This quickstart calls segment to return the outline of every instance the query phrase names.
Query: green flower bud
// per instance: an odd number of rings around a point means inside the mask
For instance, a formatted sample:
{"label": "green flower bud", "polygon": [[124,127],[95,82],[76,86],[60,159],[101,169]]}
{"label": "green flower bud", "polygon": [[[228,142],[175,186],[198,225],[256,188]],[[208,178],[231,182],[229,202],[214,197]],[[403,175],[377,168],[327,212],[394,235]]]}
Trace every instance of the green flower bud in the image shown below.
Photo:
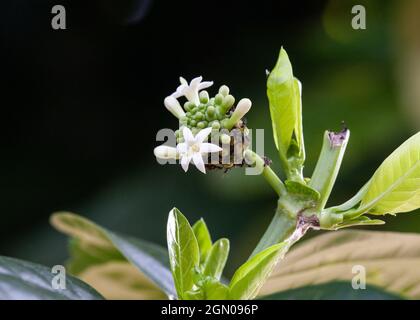
{"label": "green flower bud", "polygon": [[229,123],[229,119],[227,118],[223,119],[221,122],[220,120],[220,124],[222,128],[226,128]]}
{"label": "green flower bud", "polygon": [[235,98],[231,95],[228,95],[224,97],[222,104],[222,108],[225,114],[232,106],[233,106],[235,102]]}
{"label": "green flower bud", "polygon": [[198,121],[203,120],[204,116],[204,114],[202,112],[198,111],[193,117],[194,120]]}
{"label": "green flower bud", "polygon": [[200,102],[204,104],[208,103],[209,99],[209,95],[207,91],[201,91],[199,95]]}
{"label": "green flower bud", "polygon": [[187,111],[191,111],[195,106],[192,102],[188,101],[184,104],[184,109]]}
{"label": "green flower bud", "polygon": [[206,128],[208,124],[206,121],[201,121],[197,123],[197,127],[201,129]]}
{"label": "green flower bud", "polygon": [[221,105],[223,102],[223,95],[219,94],[218,93],[215,97],[215,101],[214,101],[216,105]]}
{"label": "green flower bud", "polygon": [[190,111],[191,115],[193,115],[198,111],[198,107],[194,107],[191,111],[191,113]]}
{"label": "green flower bud", "polygon": [[188,123],[188,118],[189,117],[185,116],[180,119],[180,123],[183,125],[187,125]]}
{"label": "green flower bud", "polygon": [[219,89],[219,93],[223,95],[224,96],[228,95],[230,90],[228,86],[224,85],[222,85]]}
{"label": "green flower bud", "polygon": [[196,121],[191,119],[189,124],[190,124],[191,127],[195,127],[197,123]]}
{"label": "green flower bud", "polygon": [[190,113],[192,112],[187,112],[186,115],[186,117],[190,118],[192,114]]}
{"label": "green flower bud", "polygon": [[221,126],[219,121],[215,120],[217,121],[213,121],[211,125],[213,129],[218,130],[219,130]]}
{"label": "green flower bud", "polygon": [[206,114],[206,118],[208,121],[212,121],[216,119],[216,110],[214,106],[209,106],[207,109]]}

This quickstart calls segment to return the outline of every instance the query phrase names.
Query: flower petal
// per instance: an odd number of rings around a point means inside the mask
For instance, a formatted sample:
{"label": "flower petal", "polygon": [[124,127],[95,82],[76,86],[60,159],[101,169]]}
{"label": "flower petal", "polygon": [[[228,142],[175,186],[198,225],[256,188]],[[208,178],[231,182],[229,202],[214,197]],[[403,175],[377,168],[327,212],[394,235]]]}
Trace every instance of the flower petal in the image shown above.
{"label": "flower petal", "polygon": [[198,86],[198,90],[202,90],[209,87],[213,85],[213,81],[205,81],[201,83]]}
{"label": "flower petal", "polygon": [[157,158],[164,159],[176,159],[178,155],[177,150],[176,148],[164,145],[163,145],[156,147],[154,150],[154,154]]}
{"label": "flower petal", "polygon": [[200,146],[200,153],[208,153],[219,152],[223,150],[223,149],[215,144],[209,143],[202,143]]}
{"label": "flower petal", "polygon": [[198,87],[200,84],[202,80],[202,76],[198,76],[200,77],[197,77],[191,80],[190,85],[190,87]]}
{"label": "flower petal", "polygon": [[191,157],[189,156],[182,156],[181,159],[181,165],[184,171],[187,172],[189,167],[189,164],[191,160]]}
{"label": "flower petal", "polygon": [[179,143],[176,148],[176,149],[179,154],[183,154],[187,153],[188,149],[188,147],[187,143]]}
{"label": "flower petal", "polygon": [[204,128],[197,133],[195,137],[195,142],[197,143],[201,143],[206,140],[210,133],[211,133],[212,129],[213,128]]}
{"label": "flower petal", "polygon": [[194,136],[191,131],[188,127],[183,127],[183,137],[186,143],[189,144],[193,143],[195,141]]}
{"label": "flower petal", "polygon": [[179,78],[181,85],[188,85],[188,83],[185,78],[184,79],[181,75]]}
{"label": "flower petal", "polygon": [[206,172],[204,162],[201,154],[199,153],[195,153],[193,156],[193,160],[194,164],[197,168],[199,170],[203,173],[205,174]]}
{"label": "flower petal", "polygon": [[183,109],[177,99],[173,96],[169,96],[164,99],[164,104],[168,111],[169,111],[176,117],[180,119],[180,118],[185,116],[186,115]]}

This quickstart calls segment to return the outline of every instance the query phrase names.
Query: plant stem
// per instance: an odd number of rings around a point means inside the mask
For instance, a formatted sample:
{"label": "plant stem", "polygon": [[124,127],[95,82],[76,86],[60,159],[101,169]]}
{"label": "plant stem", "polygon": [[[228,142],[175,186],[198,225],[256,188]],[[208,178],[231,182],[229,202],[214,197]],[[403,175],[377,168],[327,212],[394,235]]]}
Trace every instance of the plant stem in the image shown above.
{"label": "plant stem", "polygon": [[271,222],[269,226],[260,240],[258,244],[252,253],[251,257],[265,249],[275,244],[282,242],[286,240],[292,235],[296,228],[297,222],[297,218],[288,212],[286,209],[279,205]]}
{"label": "plant stem", "polygon": [[251,150],[247,150],[244,155],[248,163],[255,166],[256,169],[262,174],[265,179],[277,194],[281,196],[286,194],[286,189],[283,183],[279,177],[275,173],[265,162],[263,158],[261,158],[258,154]]}
{"label": "plant stem", "polygon": [[280,179],[268,165],[266,165],[263,170],[263,175],[266,180],[274,190],[279,196],[282,196],[286,191],[285,187],[283,183]]}
{"label": "plant stem", "polygon": [[322,149],[316,166],[314,172],[310,181],[309,186],[313,188],[319,192],[321,196],[316,209],[319,213],[323,210],[329,197],[336,180],[339,171],[350,134],[349,130],[345,128],[339,133],[325,131]]}

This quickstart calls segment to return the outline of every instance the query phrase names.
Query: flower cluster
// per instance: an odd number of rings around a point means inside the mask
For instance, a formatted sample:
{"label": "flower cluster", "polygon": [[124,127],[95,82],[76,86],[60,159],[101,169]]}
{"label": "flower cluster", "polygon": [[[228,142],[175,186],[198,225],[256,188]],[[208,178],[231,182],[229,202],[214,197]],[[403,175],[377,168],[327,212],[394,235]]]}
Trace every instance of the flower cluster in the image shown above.
{"label": "flower cluster", "polygon": [[[214,153],[219,152],[221,157],[225,156],[219,146],[213,143],[207,143],[210,133],[212,137],[212,142],[216,141],[222,144],[234,144],[229,133],[233,128],[239,129],[243,136],[247,136],[247,130],[242,120],[243,116],[250,110],[252,103],[248,98],[241,99],[235,107],[235,99],[226,85],[222,85],[217,93],[214,97],[210,97],[208,92],[204,89],[208,88],[214,84],[210,81],[202,81],[202,77],[196,77],[189,84],[184,78],[180,77],[180,84],[174,93],[164,99],[164,105],[173,115],[179,119],[179,129],[175,131],[177,147],[163,146],[155,148],[154,153],[157,158],[166,159],[179,159],[184,170],[187,171],[189,163],[192,161],[199,170],[204,173],[206,172],[205,167],[212,168],[229,168],[234,165],[233,160],[223,164],[219,163],[218,164],[206,165],[202,159],[210,153]],[[182,107],[177,98],[185,97],[187,100]],[[243,148],[247,148],[245,142]],[[230,153],[230,147],[227,153]]]}

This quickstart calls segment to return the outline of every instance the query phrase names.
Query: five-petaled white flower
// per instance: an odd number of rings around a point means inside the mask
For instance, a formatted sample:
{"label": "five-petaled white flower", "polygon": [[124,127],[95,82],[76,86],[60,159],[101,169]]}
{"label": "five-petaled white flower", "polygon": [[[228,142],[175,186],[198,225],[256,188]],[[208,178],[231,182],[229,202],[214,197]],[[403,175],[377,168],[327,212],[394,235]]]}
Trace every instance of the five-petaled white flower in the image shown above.
{"label": "five-petaled white flower", "polygon": [[180,159],[181,165],[185,172],[188,170],[189,164],[192,160],[194,164],[202,173],[206,173],[205,166],[203,159],[203,155],[205,155],[208,153],[219,152],[223,149],[215,144],[209,143],[204,142],[213,129],[211,128],[207,128],[203,129],[197,133],[195,137],[189,128],[185,127],[184,126],[183,131],[184,142],[177,145],[177,151],[179,155]]}
{"label": "five-petaled white flower", "polygon": [[181,83],[176,90],[171,96],[175,98],[178,98],[182,96],[185,96],[188,100],[198,106],[200,102],[199,97],[199,91],[209,87],[213,85],[213,81],[207,81],[201,82],[202,80],[202,76],[194,78],[195,79],[191,80],[190,84],[182,77],[180,77],[180,83]]}

